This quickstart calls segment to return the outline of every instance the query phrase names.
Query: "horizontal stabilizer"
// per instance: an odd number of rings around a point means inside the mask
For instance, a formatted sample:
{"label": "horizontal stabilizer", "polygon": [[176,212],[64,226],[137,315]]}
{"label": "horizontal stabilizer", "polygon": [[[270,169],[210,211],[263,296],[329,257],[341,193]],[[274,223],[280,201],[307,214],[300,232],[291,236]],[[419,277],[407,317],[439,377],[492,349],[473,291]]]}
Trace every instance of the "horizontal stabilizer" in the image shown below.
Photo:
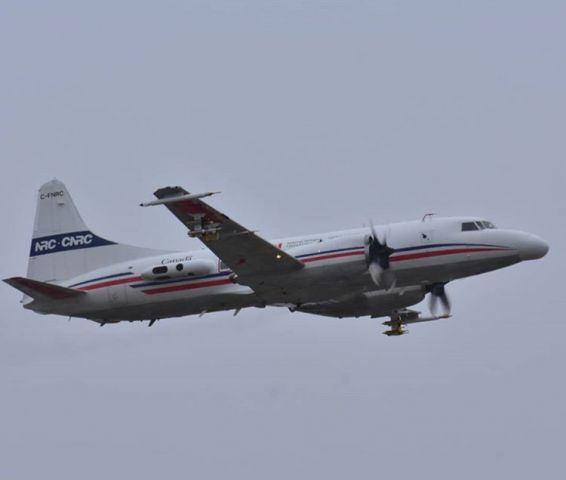
{"label": "horizontal stabilizer", "polygon": [[3,281],[22,292],[29,297],[39,300],[60,300],[74,297],[84,295],[85,292],[48,283],[30,279],[23,277],[11,277],[13,278],[4,279]]}

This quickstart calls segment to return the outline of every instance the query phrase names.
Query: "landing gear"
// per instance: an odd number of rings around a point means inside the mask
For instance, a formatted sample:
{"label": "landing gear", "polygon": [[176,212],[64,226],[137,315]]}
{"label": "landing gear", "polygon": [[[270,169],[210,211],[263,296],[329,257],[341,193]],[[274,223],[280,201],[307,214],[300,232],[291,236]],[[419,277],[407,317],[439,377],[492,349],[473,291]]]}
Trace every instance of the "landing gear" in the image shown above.
{"label": "landing gear", "polygon": [[388,336],[400,336],[409,333],[406,329],[404,329],[403,325],[401,322],[395,321],[387,321],[382,324],[391,327],[391,329],[384,332],[382,333]]}
{"label": "landing gear", "polygon": [[419,312],[414,311],[406,309],[394,311],[390,315],[390,320],[382,323],[392,329],[382,332],[388,336],[398,336],[409,333],[404,327],[405,324],[415,320],[419,318]]}
{"label": "landing gear", "polygon": [[434,321],[437,320],[450,318],[450,314],[437,315],[426,317],[421,317],[419,312],[407,309],[404,309],[391,312],[389,321],[384,322],[382,324],[391,328],[383,333],[388,336],[400,336],[409,332],[403,327],[408,324]]}

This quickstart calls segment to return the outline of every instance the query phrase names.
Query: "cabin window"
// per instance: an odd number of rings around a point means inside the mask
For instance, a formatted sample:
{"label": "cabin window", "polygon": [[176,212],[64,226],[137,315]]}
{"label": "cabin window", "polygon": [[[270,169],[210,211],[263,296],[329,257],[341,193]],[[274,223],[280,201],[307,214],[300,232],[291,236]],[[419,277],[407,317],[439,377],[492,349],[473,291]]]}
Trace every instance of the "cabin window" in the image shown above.
{"label": "cabin window", "polygon": [[152,273],[155,275],[161,275],[167,273],[168,269],[168,267],[166,266],[157,266],[159,267],[155,267],[152,269]]}
{"label": "cabin window", "polygon": [[464,222],[466,223],[462,223],[462,231],[475,231],[479,230],[479,228],[476,224],[475,222]]}
{"label": "cabin window", "polygon": [[180,263],[176,265],[176,270],[180,272],[182,271],[184,267],[182,263]]}

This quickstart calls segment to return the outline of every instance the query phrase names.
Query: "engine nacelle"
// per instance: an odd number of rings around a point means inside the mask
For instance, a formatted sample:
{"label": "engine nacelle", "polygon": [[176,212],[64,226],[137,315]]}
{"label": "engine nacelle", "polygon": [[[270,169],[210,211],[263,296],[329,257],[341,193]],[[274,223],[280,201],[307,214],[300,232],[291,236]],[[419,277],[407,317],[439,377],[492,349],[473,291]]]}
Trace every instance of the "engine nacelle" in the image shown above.
{"label": "engine nacelle", "polygon": [[212,261],[195,259],[188,261],[165,265],[157,265],[142,272],[140,276],[146,280],[162,280],[186,277],[199,276],[211,274],[217,272],[217,265]]}

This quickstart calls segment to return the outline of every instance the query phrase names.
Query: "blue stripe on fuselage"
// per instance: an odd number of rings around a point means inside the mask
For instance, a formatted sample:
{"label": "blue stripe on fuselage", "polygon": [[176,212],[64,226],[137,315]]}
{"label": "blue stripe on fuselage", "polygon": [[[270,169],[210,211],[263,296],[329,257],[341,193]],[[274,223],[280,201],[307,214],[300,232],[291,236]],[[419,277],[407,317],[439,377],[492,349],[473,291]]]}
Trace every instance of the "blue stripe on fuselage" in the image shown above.
{"label": "blue stripe on fuselage", "polygon": [[113,274],[84,281],[68,286],[68,288],[72,288],[94,282],[116,278],[133,275],[133,273],[131,272],[125,272],[123,273]]}

